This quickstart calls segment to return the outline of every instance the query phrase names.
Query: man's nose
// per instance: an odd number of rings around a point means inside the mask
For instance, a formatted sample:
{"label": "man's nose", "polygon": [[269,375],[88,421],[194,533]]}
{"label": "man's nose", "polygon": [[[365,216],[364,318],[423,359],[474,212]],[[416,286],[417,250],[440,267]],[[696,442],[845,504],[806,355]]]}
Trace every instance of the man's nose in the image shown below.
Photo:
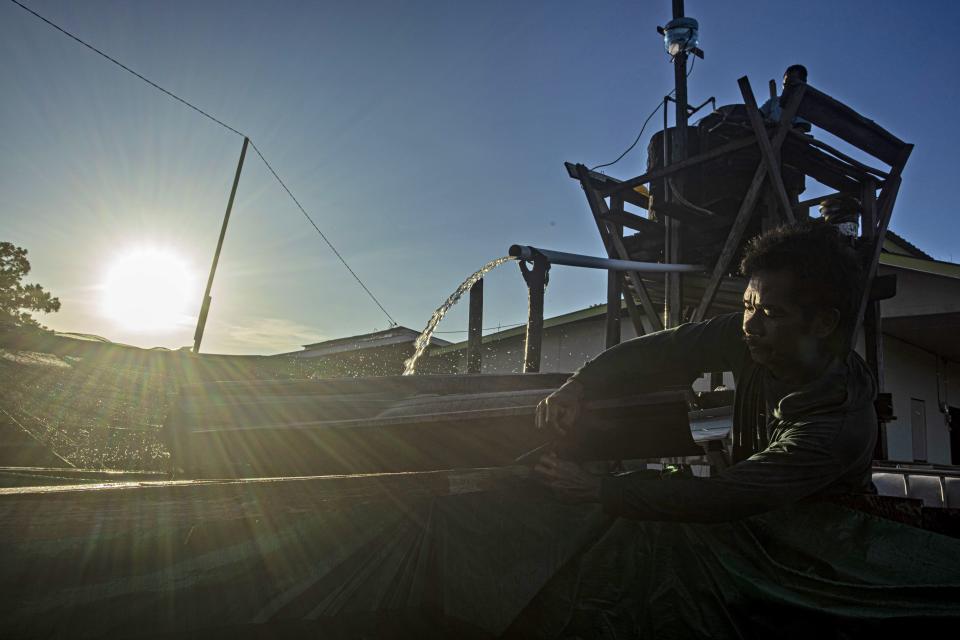
{"label": "man's nose", "polygon": [[745,313],[743,323],[743,332],[748,335],[763,335],[763,325],[756,313]]}

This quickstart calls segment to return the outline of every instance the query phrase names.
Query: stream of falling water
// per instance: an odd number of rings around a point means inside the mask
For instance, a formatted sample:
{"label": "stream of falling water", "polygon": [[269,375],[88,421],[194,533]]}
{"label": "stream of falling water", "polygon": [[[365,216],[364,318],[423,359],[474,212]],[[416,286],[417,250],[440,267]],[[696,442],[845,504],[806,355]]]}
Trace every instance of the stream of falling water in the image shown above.
{"label": "stream of falling water", "polygon": [[468,290],[486,274],[495,268],[516,258],[507,256],[490,261],[477,271],[468,277],[447,299],[433,314],[426,326],[415,342],[415,350],[413,354],[405,363],[404,376],[415,374],[416,363],[425,351],[437,326],[451,307],[458,302],[464,293]]}

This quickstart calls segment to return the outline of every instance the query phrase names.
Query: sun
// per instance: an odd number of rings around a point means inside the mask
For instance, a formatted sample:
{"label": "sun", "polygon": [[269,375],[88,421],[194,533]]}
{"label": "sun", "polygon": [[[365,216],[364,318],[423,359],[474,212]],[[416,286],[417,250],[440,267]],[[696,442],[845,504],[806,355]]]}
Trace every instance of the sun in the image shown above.
{"label": "sun", "polygon": [[143,331],[160,331],[177,329],[188,320],[185,314],[191,296],[194,292],[194,277],[183,260],[170,251],[147,248],[132,250],[119,256],[110,267],[103,285],[102,309],[105,316],[128,329]]}

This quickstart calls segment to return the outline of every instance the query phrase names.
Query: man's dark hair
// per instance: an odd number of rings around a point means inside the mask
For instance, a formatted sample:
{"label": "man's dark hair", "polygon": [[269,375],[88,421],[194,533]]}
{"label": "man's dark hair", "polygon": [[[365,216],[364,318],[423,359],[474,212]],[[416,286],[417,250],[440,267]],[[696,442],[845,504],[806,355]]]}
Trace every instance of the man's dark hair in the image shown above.
{"label": "man's dark hair", "polygon": [[782,271],[792,274],[794,281],[794,294],[798,302],[810,311],[835,309],[839,311],[840,323],[830,341],[830,347],[836,350],[844,348],[844,341],[855,319],[862,285],[860,260],[856,252],[835,226],[821,221],[810,221],[774,228],[752,239],[746,246],[740,267],[742,274],[748,278],[760,272]]}
{"label": "man's dark hair", "polygon": [[807,81],[808,73],[806,67],[800,64],[794,64],[789,66],[784,73],[784,77],[788,76],[792,73],[796,73],[805,84]]}

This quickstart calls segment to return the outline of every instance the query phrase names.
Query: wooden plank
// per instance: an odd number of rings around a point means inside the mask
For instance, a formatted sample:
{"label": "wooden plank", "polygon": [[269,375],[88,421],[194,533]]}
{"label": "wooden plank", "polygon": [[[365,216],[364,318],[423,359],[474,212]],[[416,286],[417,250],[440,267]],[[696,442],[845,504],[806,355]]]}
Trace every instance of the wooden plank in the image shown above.
{"label": "wooden plank", "polygon": [[906,143],[887,131],[875,122],[864,117],[849,107],[807,84],[806,97],[798,111],[798,115],[823,129],[892,166],[899,161]]}
{"label": "wooden plank", "polygon": [[[743,233],[751,216],[766,175],[766,165],[762,160],[758,165],[752,181],[739,210],[700,302],[691,321],[698,322],[704,319],[726,273],[730,262],[738,247]],[[803,97],[803,92],[795,92],[784,110],[771,146],[774,151],[779,151]]]}
{"label": "wooden plank", "polygon": [[[782,180],[780,163],[770,143],[766,127],[760,114],[748,79],[745,75],[737,81],[742,94],[749,119],[760,148],[761,160],[766,164],[767,176],[785,223],[792,224],[796,220]],[[792,120],[784,122],[783,116],[779,125],[793,127]],[[796,91],[802,97],[804,90],[804,85],[800,85]]]}
{"label": "wooden plank", "polygon": [[[202,511],[199,504],[206,504],[209,516],[227,520],[249,516],[251,511],[259,513],[282,512],[297,513],[304,508],[330,505],[332,501],[354,500],[394,495],[434,497],[490,490],[531,477],[528,467],[505,467],[440,471],[290,478],[116,482],[61,486],[0,488],[0,513],[14,515],[42,505],[31,518],[51,517],[47,525],[59,528],[57,521],[68,510],[72,526],[87,524],[122,529],[129,518],[150,517],[141,510],[145,504],[163,505],[191,521]],[[0,535],[9,540],[23,524],[22,519],[0,518]],[[129,513],[116,511],[118,500],[129,500]],[[31,527],[43,528],[43,523],[32,520]],[[102,509],[108,503],[114,504],[109,514]],[[68,507],[61,511],[54,509],[58,503]]]}
{"label": "wooden plank", "polygon": [[723,156],[729,153],[752,146],[757,143],[756,137],[747,136],[730,142],[711,150],[680,162],[674,163],[668,166],[653,170],[636,177],[598,190],[598,196],[605,197],[615,194],[619,195],[640,185],[670,176],[678,172]]}
{"label": "wooden plank", "polygon": [[215,398],[220,398],[232,402],[243,400],[257,402],[259,397],[270,396],[300,396],[317,397],[353,394],[358,397],[401,397],[424,394],[448,394],[487,393],[545,388],[561,384],[566,378],[566,374],[554,373],[544,373],[536,376],[519,374],[483,375],[459,374],[419,376],[395,376],[309,380],[268,380],[228,381],[183,385],[175,396],[175,402],[184,402],[193,398],[206,403]]}

